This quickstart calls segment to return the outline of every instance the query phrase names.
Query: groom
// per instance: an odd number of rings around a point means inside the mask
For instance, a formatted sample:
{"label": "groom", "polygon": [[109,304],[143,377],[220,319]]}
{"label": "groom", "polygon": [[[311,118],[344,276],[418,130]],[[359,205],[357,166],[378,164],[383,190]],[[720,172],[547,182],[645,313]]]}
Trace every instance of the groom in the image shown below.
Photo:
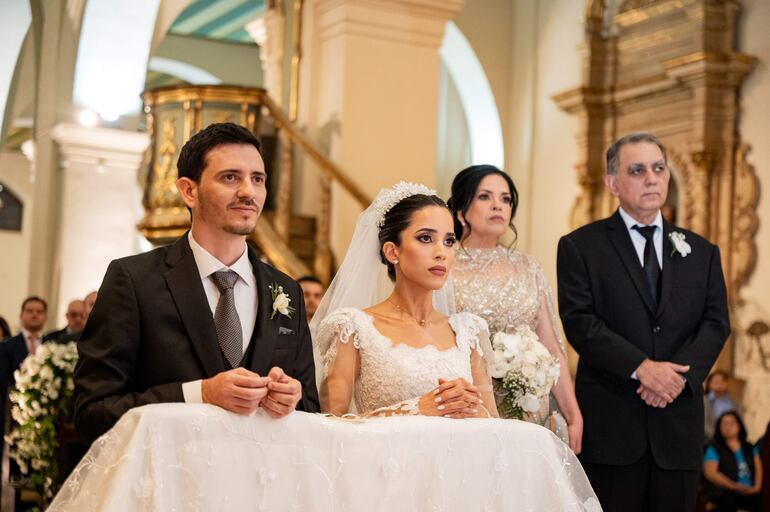
{"label": "groom", "polygon": [[702,462],[703,412],[702,383],[716,359],[730,331],[725,287],[718,248],[699,236],[662,220],[661,211],[667,196],[670,175],[665,149],[654,135],[645,133],[626,135],[608,149],[606,184],[621,206],[612,217],[589,224],[563,237],[559,242],[557,267],[560,314],[567,337],[580,356],[576,378],[576,393],[585,423],[581,461],[605,511],[693,511]]}
{"label": "groom", "polygon": [[[210,403],[239,414],[248,414],[260,407],[273,417],[282,417],[297,409],[315,413],[319,409],[310,334],[307,326],[301,289],[294,280],[261,261],[246,243],[246,237],[254,230],[266,198],[266,175],[258,141],[246,128],[230,123],[217,123],[197,133],[184,146],[179,154],[177,187],[192,216],[191,230],[170,246],[113,261],[108,268],[97,299],[78,346],[80,359],[75,371],[75,425],[80,437],[89,443],[112,427],[128,409],[148,404],[167,402]],[[295,310],[275,307],[287,298]]]}

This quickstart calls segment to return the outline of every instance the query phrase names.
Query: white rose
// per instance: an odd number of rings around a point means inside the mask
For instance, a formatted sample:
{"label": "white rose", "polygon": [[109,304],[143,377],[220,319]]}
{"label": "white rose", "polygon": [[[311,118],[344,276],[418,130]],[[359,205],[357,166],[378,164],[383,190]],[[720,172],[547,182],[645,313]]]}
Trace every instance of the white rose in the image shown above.
{"label": "white rose", "polygon": [[290,299],[287,295],[283,294],[278,294],[273,303],[273,310],[277,310],[279,312],[284,315],[288,315],[289,313],[288,308],[290,303]]}
{"label": "white rose", "polygon": [[40,369],[39,376],[42,380],[52,380],[54,375],[52,370],[50,366],[46,365]]}
{"label": "white rose", "polygon": [[534,366],[527,364],[526,364],[521,367],[521,371],[522,375],[526,377],[527,379],[531,379],[535,376],[536,370]]}
{"label": "white rose", "polygon": [[497,363],[497,362],[492,365],[492,377],[495,378],[500,379],[504,377],[508,371],[508,365],[504,362]]}
{"label": "white rose", "polygon": [[526,394],[522,399],[522,409],[527,412],[533,413],[538,411],[540,407],[540,400],[535,396],[530,394]]}
{"label": "white rose", "polygon": [[523,358],[526,363],[532,364],[536,364],[538,361],[538,356],[536,352],[536,350],[529,350],[524,354],[524,358]]}
{"label": "white rose", "polygon": [[669,237],[676,251],[680,253],[682,257],[685,257],[692,252],[691,246],[685,240],[685,234],[678,232],[671,232]]}

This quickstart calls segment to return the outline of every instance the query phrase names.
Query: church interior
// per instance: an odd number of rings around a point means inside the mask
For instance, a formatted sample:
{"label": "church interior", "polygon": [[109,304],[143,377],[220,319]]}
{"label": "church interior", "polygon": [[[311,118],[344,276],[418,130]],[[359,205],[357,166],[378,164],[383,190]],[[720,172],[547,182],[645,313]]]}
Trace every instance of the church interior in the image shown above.
{"label": "church interior", "polygon": [[31,0],[0,2],[0,278],[0,313],[17,331],[19,305],[26,296],[39,295],[49,301],[48,329],[60,327],[69,301],[98,289],[109,261],[170,242],[189,229],[189,215],[176,190],[176,157],[187,138],[212,122],[233,121],[260,135],[268,177],[268,202],[250,241],[266,261],[295,278],[312,273],[328,284],[344,255],[358,215],[382,188],[403,180],[429,185],[447,199],[452,178],[467,165],[489,162],[508,172],[519,190],[516,247],[537,258],[555,290],[557,241],[570,230],[614,213],[618,202],[604,189],[605,153],[612,141],[629,132],[652,131],[666,144],[672,176],[665,217],[719,245],[729,298],[732,334],[715,366],[729,373],[731,391],[739,401],[750,439],[761,437],[770,418],[770,256],[770,203],[761,191],[770,184],[770,0],[308,0]]}

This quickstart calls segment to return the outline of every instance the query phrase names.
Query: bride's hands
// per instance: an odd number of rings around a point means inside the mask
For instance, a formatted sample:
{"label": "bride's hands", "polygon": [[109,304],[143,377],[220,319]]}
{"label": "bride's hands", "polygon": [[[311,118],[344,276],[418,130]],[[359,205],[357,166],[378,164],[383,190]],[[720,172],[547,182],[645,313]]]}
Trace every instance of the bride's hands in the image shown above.
{"label": "bride's hands", "polygon": [[479,391],[474,385],[461,378],[447,381],[441,377],[438,381],[438,387],[432,391],[427,393],[421,397],[418,404],[419,414],[429,416],[440,416],[456,419],[472,417],[485,417],[480,406],[481,402]]}

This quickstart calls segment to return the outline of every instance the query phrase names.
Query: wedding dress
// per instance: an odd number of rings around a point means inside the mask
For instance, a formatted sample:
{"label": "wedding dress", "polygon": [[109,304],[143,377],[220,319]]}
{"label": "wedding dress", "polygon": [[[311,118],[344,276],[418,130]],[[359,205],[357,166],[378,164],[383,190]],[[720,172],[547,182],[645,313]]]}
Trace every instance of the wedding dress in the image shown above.
{"label": "wedding dress", "polygon": [[[550,329],[564,352],[564,345],[553,305],[553,297],[542,268],[536,260],[522,252],[499,246],[491,249],[461,248],[457,250],[452,274],[455,297],[455,306],[458,311],[471,312],[484,318],[488,322],[490,333],[504,332],[513,333],[520,326],[526,325],[534,332],[538,332],[538,321],[545,319],[544,325]],[[557,412],[555,402],[550,395],[543,400],[539,411],[528,415],[526,419],[554,430],[565,443],[568,439],[565,419]]]}
{"label": "wedding dress", "polygon": [[[49,511],[162,511],[173,510],[356,511],[360,510],[501,511],[597,511],[602,510],[578,461],[569,448],[545,428],[522,421],[474,418],[459,420],[415,415],[341,418],[297,412],[276,421],[260,411],[250,416],[238,415],[204,404],[161,404],[132,409],[110,431],[96,441],[62,488]],[[471,379],[471,352],[480,348],[479,338],[486,335],[486,322],[466,312],[449,317],[457,346],[442,351],[431,345],[420,348],[395,343],[377,331],[372,317],[359,309],[349,308],[331,313],[321,325],[318,334],[337,343],[353,343],[362,357],[355,388],[356,403],[360,412],[402,409],[410,400],[434,388],[439,377]],[[330,341],[325,361],[332,364],[334,346]]]}

